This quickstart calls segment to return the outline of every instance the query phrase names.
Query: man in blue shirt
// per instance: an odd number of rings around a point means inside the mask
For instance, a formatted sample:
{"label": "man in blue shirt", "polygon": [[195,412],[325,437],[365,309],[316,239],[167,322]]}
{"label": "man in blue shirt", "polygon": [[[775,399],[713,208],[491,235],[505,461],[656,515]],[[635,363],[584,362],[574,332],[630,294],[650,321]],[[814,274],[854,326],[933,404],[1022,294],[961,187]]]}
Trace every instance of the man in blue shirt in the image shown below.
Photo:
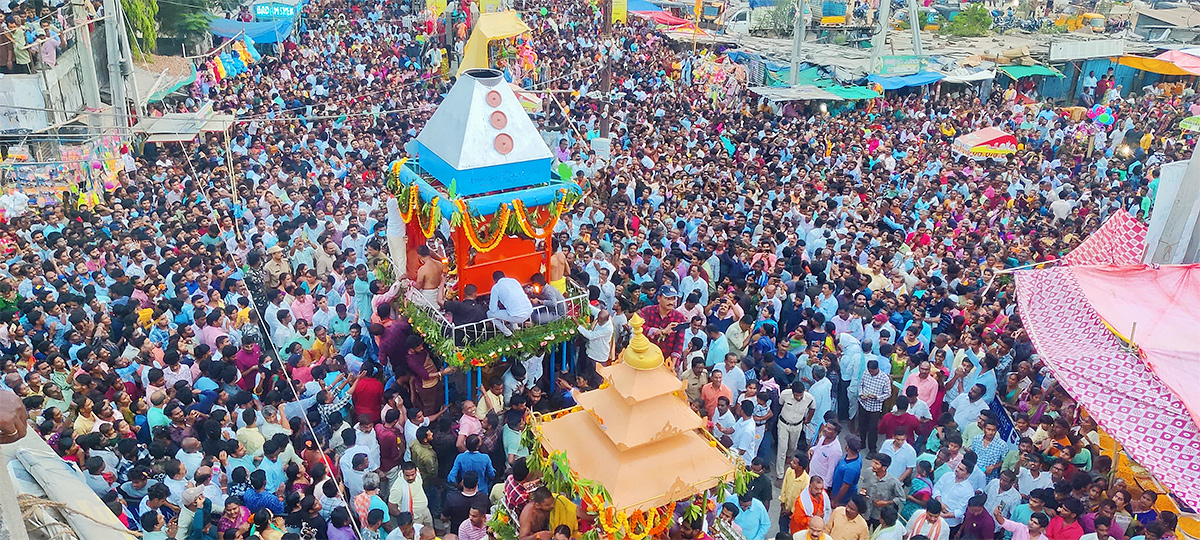
{"label": "man in blue shirt", "polygon": [[857,436],[851,435],[846,438],[846,452],[844,457],[836,466],[830,484],[830,495],[834,505],[838,506],[845,503],[851,495],[857,493],[857,485],[860,478],[863,461],[860,451],[862,447],[862,440]]}
{"label": "man in blue shirt", "polygon": [[266,472],[260,469],[255,471],[250,474],[251,491],[246,491],[243,496],[243,503],[253,514],[263,508],[267,508],[275,515],[281,515],[285,511],[281,500],[274,494],[266,491],[267,477]]}
{"label": "man in blue shirt", "polygon": [[793,380],[796,374],[797,362],[797,356],[789,351],[790,342],[781,336],[777,343],[774,351],[769,356],[775,363],[787,376],[788,381]]}
{"label": "man in blue shirt", "polygon": [[490,491],[490,484],[495,477],[496,473],[489,456],[483,454],[478,451],[481,443],[480,438],[476,433],[467,437],[464,442],[467,452],[458,455],[455,459],[451,470],[448,476],[448,481],[452,484],[456,484],[468,470],[478,472],[478,476],[488,486]]}
{"label": "man in blue shirt", "polygon": [[263,458],[258,467],[258,471],[263,471],[266,475],[265,491],[269,493],[275,493],[278,489],[287,479],[284,470],[284,463],[280,460],[279,456],[283,448],[274,440],[266,440],[263,445]]}
{"label": "man in blue shirt", "polygon": [[741,494],[738,499],[740,511],[733,521],[741,527],[745,540],[764,540],[771,524],[767,511],[762,502],[748,494]]}

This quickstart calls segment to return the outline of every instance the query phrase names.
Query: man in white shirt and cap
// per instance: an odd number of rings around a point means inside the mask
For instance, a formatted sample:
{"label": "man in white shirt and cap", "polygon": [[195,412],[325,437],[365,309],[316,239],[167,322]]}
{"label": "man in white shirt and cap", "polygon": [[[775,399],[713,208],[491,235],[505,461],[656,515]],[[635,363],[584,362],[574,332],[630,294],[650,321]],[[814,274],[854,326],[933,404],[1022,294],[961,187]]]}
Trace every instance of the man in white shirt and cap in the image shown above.
{"label": "man in white shirt and cap", "polygon": [[526,295],[520,282],[515,279],[505,276],[504,272],[498,270],[493,273],[494,284],[490,294],[488,317],[497,321],[496,325],[500,331],[506,335],[511,335],[513,330],[528,321],[533,311],[532,303]]}

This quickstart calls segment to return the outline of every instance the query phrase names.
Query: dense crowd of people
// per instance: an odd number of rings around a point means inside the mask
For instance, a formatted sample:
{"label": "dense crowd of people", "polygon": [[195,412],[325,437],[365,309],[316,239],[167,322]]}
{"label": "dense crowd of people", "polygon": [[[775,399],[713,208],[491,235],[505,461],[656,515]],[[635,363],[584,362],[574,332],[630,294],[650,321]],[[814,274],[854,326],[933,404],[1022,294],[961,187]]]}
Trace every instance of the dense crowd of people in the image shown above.
{"label": "dense crowd of people", "polygon": [[[0,29],[0,73],[9,74],[32,74],[38,71],[53,68],[65,43],[61,28],[62,24],[65,20],[62,12],[54,10],[40,3],[14,4],[0,6],[4,21]],[[93,17],[96,12],[95,3],[84,3],[85,13]]]}
{"label": "dense crowd of people", "polygon": [[[676,540],[703,539],[721,519],[746,540],[792,537],[796,540],[1091,540],[1158,539],[1174,535],[1175,515],[1153,509],[1159,494],[1124,484],[1101,451],[1096,425],[1056,383],[1022,328],[1008,269],[1059,259],[1117,210],[1145,219],[1160,164],[1182,157],[1176,120],[1200,109],[1193,98],[1165,91],[1109,103],[1117,121],[1093,133],[1079,127],[1090,122],[1000,91],[984,102],[970,93],[904,92],[834,110],[772,106],[744,91],[718,97],[696,74],[709,58],[678,50],[637,19],[601,38],[596,7],[576,2],[522,7],[537,58],[532,70],[516,61],[496,66],[528,88],[559,90],[535,120],[583,188],[583,198],[559,219],[548,282],[568,277],[588,289],[596,316],[580,328],[568,373],[540,356],[490,367],[476,401],[392,306],[400,285],[383,287],[375,268],[387,255],[386,172],[420,130],[450,83],[442,74],[443,54],[457,55],[475,12],[454,2],[444,18],[377,0],[319,0],[305,6],[306,28],[236,78],[203,77],[173,110],[192,110],[205,99],[238,116],[226,157],[222,139],[204,137],[183,149],[147,144],[105,202],[93,208],[35,208],[0,225],[9,256],[0,268],[0,384],[23,401],[33,430],[84,473],[88,484],[122,522],[148,539],[482,539],[488,515],[500,504],[519,518],[519,540],[575,539],[594,525],[550,517],[554,500],[527,466],[520,436],[530,412],[554,411],[600,383],[595,366],[613,361],[627,342],[634,312],[686,385],[686,397],[714,434],[757,474],[747,491],[696,520],[680,518],[668,534]],[[952,135],[990,126],[1016,134],[1024,148],[1006,160],[972,160],[950,151]],[[611,154],[605,159],[588,142],[606,115],[612,122]],[[598,90],[603,64],[611,65],[615,92],[608,113]],[[450,379],[458,385],[448,404],[441,396]]]}

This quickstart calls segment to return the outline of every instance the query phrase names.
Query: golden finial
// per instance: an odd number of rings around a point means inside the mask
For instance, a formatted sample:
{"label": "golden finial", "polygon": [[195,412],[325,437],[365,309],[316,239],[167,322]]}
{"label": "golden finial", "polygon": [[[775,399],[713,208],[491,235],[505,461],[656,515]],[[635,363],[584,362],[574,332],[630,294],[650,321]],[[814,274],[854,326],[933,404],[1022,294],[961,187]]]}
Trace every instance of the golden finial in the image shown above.
{"label": "golden finial", "polygon": [[633,335],[626,350],[622,354],[622,360],[627,364],[635,369],[642,370],[654,369],[663,364],[664,359],[661,349],[646,337],[643,330],[644,320],[639,314],[635,313],[630,322],[633,331]]}

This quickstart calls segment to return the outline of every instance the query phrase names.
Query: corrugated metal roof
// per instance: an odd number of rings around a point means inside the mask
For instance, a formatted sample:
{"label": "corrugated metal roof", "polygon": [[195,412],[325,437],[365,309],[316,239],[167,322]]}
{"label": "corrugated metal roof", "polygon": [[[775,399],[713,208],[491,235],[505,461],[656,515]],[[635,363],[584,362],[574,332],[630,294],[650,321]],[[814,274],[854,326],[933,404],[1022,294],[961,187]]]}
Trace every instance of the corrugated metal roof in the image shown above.
{"label": "corrugated metal roof", "polygon": [[1181,8],[1163,9],[1148,9],[1138,10],[1138,15],[1148,17],[1168,24],[1174,26],[1184,28],[1193,28],[1200,27],[1200,13],[1190,8],[1182,7]]}
{"label": "corrugated metal roof", "polygon": [[793,87],[771,87],[767,86],[751,87],[750,92],[757,94],[773,101],[818,100],[840,101],[842,98],[833,93],[813,85],[800,85]]}

